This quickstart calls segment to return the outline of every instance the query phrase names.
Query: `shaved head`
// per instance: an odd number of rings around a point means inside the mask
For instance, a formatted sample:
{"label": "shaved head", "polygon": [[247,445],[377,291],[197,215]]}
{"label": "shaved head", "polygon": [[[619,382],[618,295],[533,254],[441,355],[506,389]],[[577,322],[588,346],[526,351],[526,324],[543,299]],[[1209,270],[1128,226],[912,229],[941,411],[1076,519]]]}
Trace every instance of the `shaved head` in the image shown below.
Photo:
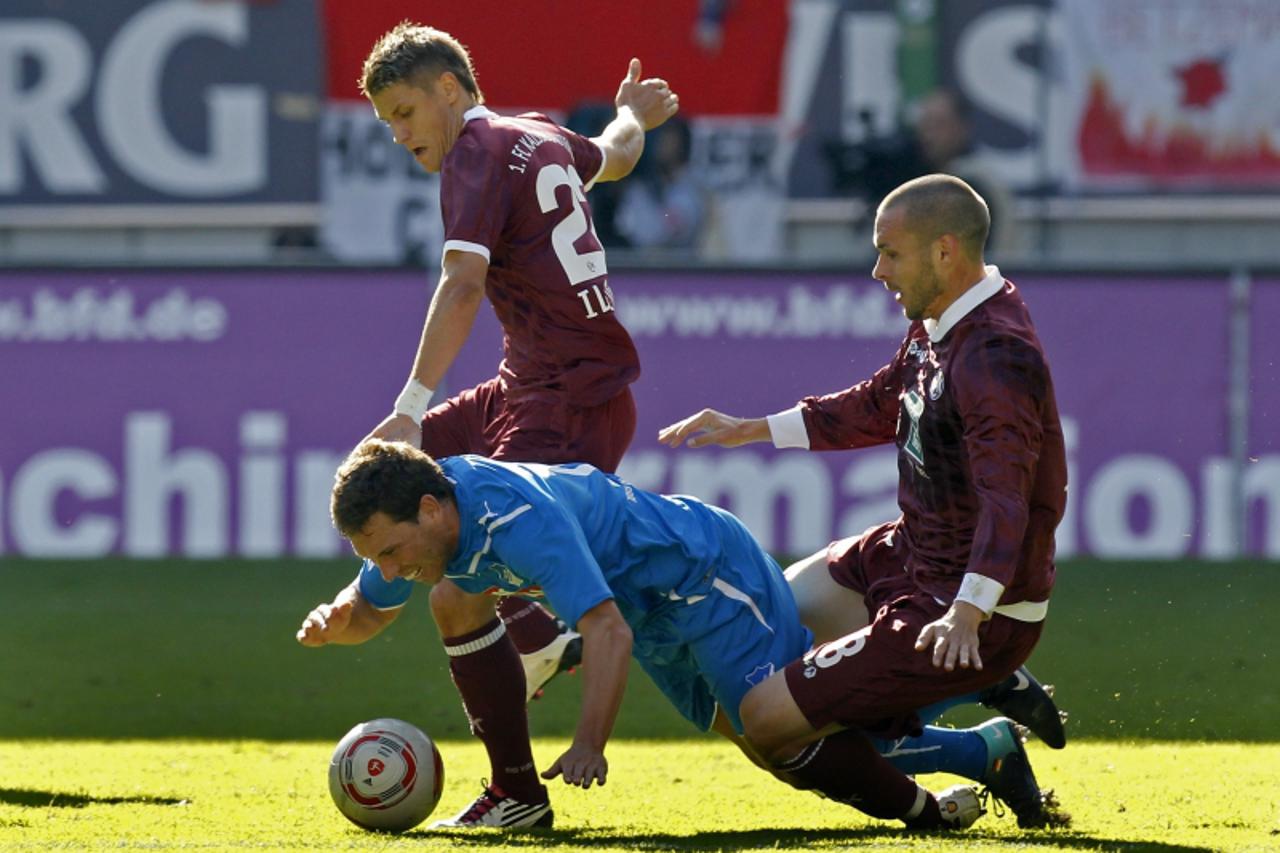
{"label": "shaved head", "polygon": [[981,259],[990,230],[991,219],[987,204],[971,186],[959,178],[944,174],[931,174],[904,183],[888,194],[878,207],[878,214],[893,209],[902,211],[907,228],[926,244],[946,234],[955,235],[965,254],[973,260]]}

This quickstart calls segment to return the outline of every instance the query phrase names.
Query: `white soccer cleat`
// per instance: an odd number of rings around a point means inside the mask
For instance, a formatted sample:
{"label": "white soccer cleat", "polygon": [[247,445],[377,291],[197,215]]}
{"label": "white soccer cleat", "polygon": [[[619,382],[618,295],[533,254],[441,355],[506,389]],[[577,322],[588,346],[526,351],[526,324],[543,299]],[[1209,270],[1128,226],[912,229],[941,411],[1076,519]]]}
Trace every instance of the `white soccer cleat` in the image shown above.
{"label": "white soccer cleat", "polygon": [[937,794],[936,798],[943,821],[952,829],[964,829],[969,827],[985,813],[976,787],[969,785],[955,785]]}
{"label": "white soccer cleat", "polygon": [[565,628],[550,644],[534,652],[520,655],[526,679],[526,702],[531,701],[537,697],[548,682],[560,672],[570,670],[581,662],[582,639],[580,634]]}
{"label": "white soccer cleat", "polygon": [[470,806],[453,818],[432,823],[430,829],[466,829],[489,828],[503,829],[550,828],[555,820],[549,800],[538,803],[524,803],[506,795],[498,788],[486,784],[485,790]]}

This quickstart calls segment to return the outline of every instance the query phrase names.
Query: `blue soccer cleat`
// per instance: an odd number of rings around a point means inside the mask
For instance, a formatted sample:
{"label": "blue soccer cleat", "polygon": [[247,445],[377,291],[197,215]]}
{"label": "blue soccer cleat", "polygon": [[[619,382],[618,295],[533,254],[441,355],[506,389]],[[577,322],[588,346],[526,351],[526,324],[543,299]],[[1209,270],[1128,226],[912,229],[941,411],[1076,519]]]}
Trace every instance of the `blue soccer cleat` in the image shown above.
{"label": "blue soccer cleat", "polygon": [[983,798],[989,796],[1008,806],[1015,814],[1019,827],[1029,828],[1064,826],[1070,823],[1070,816],[1058,809],[1052,791],[1044,791],[1039,786],[1023,744],[1024,738],[1018,726],[1006,718],[995,718],[975,729],[987,744],[987,768],[980,782],[984,787]]}

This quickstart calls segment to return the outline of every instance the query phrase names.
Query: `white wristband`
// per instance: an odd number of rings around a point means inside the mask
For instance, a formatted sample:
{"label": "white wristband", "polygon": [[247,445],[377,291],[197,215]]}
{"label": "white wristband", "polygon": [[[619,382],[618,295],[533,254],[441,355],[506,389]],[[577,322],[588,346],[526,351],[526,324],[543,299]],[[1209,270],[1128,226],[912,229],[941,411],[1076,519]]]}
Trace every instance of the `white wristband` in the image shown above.
{"label": "white wristband", "polygon": [[420,422],[429,408],[430,400],[433,395],[433,390],[425,386],[415,378],[411,377],[402,390],[396,400],[394,408],[395,414],[409,416],[416,422]]}

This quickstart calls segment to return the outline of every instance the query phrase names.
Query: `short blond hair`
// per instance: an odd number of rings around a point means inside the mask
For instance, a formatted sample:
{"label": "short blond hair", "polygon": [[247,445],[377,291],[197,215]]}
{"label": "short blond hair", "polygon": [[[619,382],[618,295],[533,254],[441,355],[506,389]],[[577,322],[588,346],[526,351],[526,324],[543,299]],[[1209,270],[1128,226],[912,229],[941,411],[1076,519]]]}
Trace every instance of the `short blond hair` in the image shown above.
{"label": "short blond hair", "polygon": [[424,75],[430,75],[432,79],[447,71],[453,74],[478,103],[484,103],[483,94],[478,86],[471,58],[467,50],[456,38],[445,32],[428,26],[418,25],[406,20],[382,36],[374,45],[364,63],[359,83],[360,91],[366,96],[374,95],[397,83],[406,83],[422,86]]}

